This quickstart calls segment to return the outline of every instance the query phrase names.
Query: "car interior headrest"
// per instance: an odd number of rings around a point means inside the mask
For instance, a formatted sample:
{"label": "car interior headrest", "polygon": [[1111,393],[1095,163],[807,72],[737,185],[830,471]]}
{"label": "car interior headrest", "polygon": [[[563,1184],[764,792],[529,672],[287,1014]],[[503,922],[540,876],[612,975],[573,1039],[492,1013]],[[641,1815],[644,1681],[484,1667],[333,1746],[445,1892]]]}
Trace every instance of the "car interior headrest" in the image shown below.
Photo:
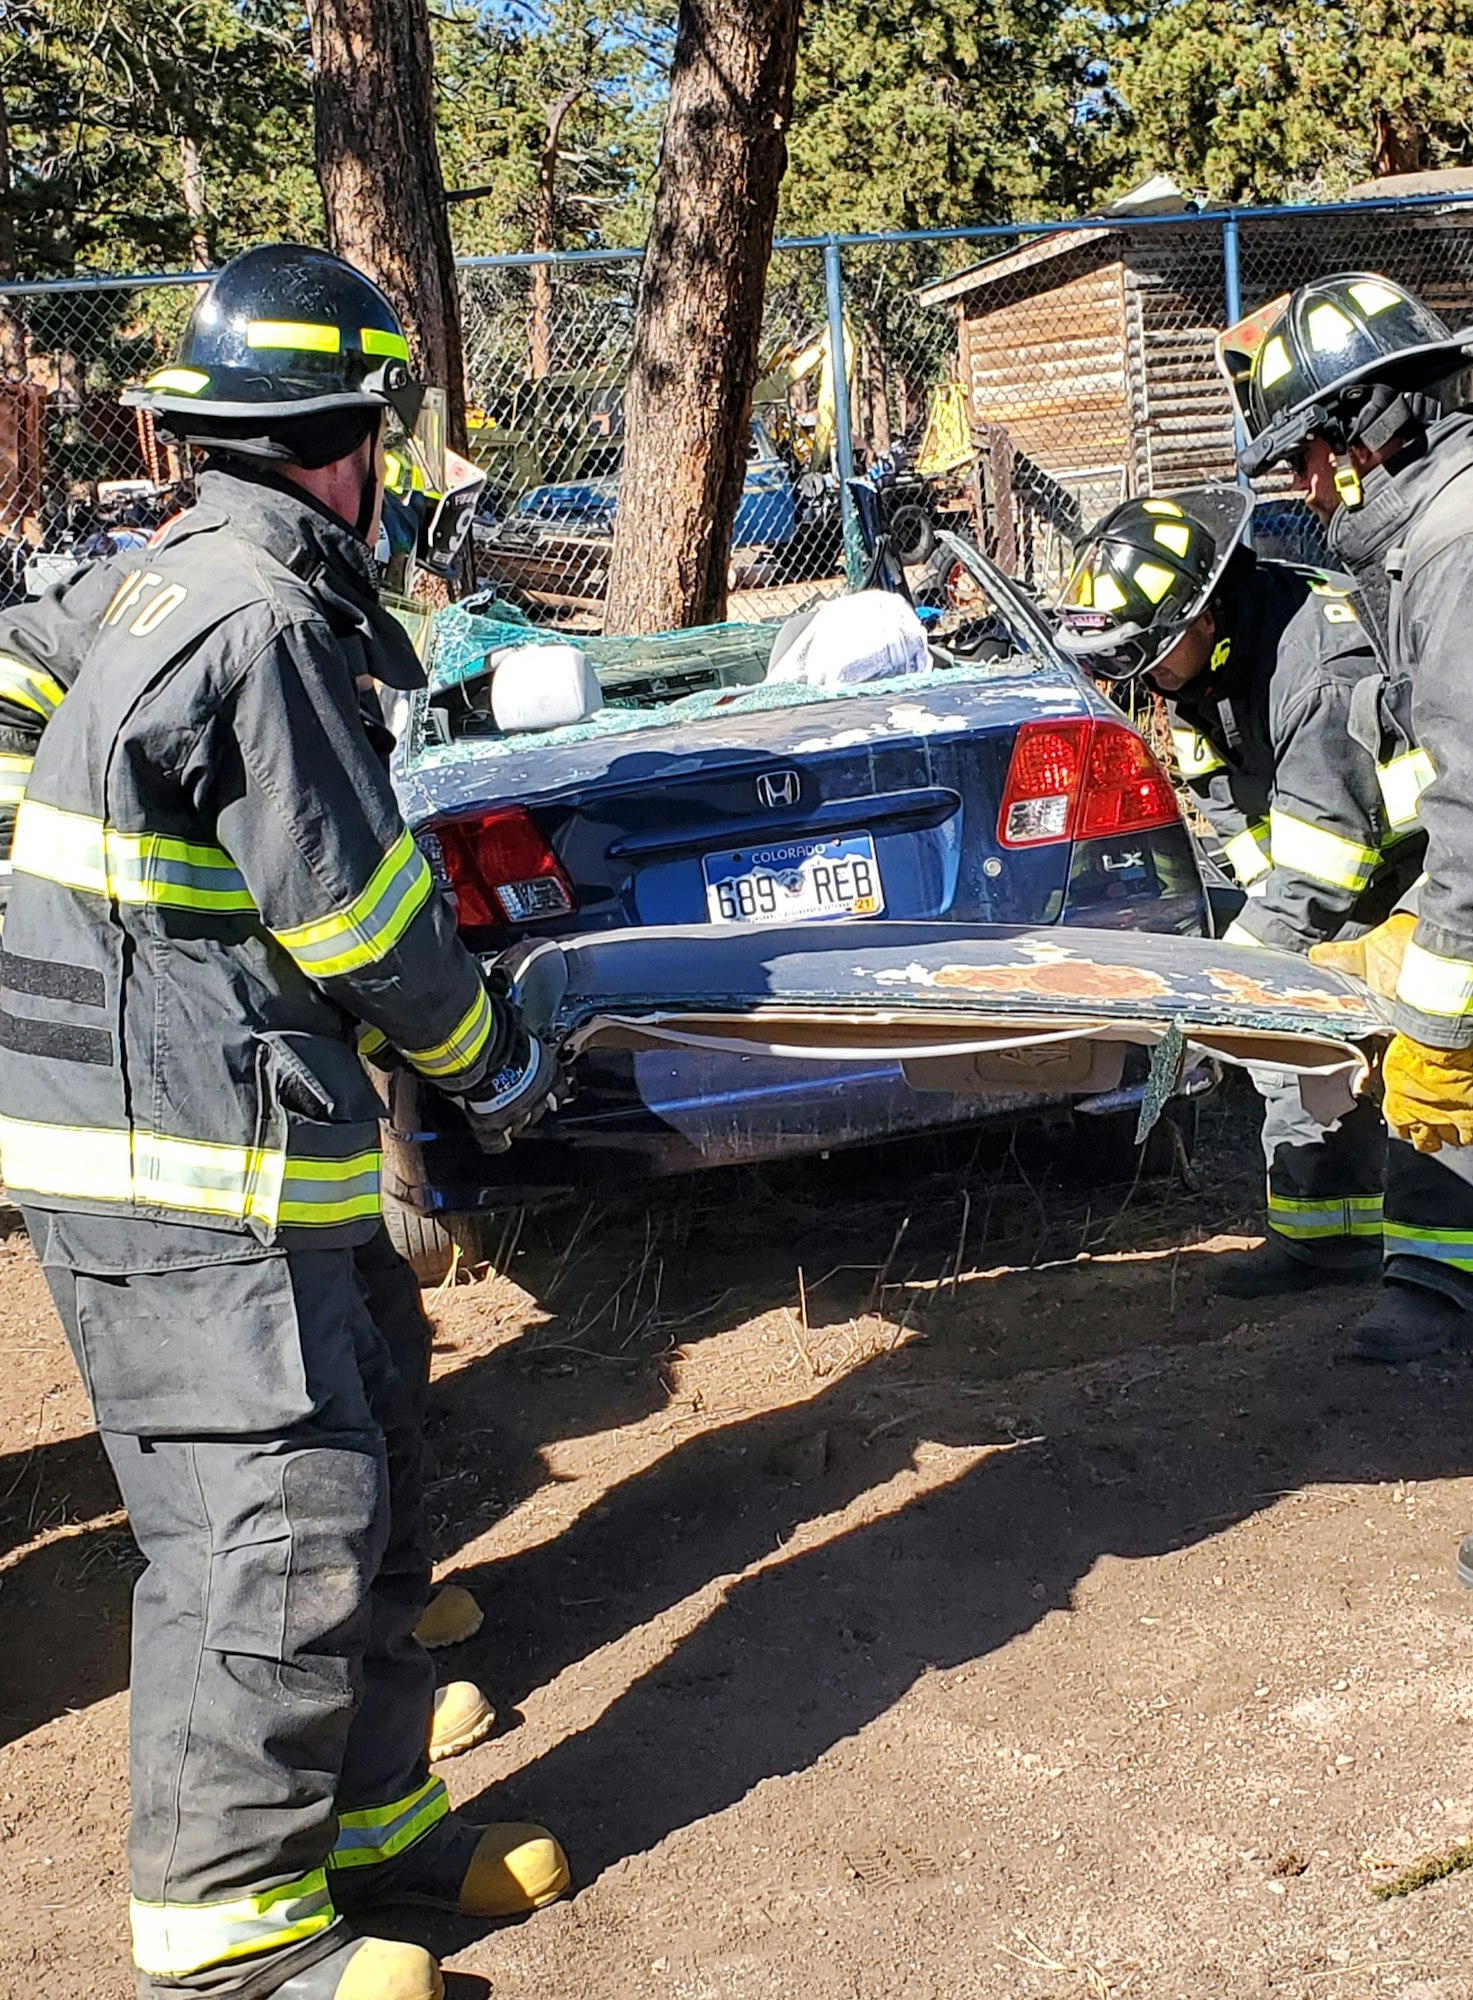
{"label": "car interior headrest", "polygon": [[487,657],[491,673],[490,703],[493,722],[502,733],[542,732],[578,724],[596,715],[604,706],[603,693],[590,659],[580,647],[566,643],[536,643],[500,649]]}
{"label": "car interior headrest", "polygon": [[768,681],[827,689],[928,670],[932,663],[923,627],[913,607],[899,595],[881,590],[866,590],[830,600],[790,618],[775,637],[769,661]]}

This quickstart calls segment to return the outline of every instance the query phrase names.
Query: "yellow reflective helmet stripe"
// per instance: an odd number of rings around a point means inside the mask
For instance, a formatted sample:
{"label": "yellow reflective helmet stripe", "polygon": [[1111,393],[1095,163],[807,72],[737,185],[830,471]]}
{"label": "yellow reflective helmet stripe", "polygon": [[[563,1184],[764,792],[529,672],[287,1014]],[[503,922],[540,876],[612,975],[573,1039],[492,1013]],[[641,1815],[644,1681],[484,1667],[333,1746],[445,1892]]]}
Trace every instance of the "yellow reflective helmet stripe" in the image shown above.
{"label": "yellow reflective helmet stripe", "polygon": [[0,700],[10,700],[48,720],[60,706],[65,697],[65,690],[51,675],[10,654],[0,653]]}
{"label": "yellow reflective helmet stripe", "polygon": [[121,1203],[259,1223],[268,1229],[287,1224],[326,1226],[380,1212],[380,1152],[373,1146],[334,1160],[294,1157],[287,1151],[195,1140],[141,1130],[109,1130],[0,1118],[0,1167],[8,1186],[25,1193],[105,1203]]}
{"label": "yellow reflective helmet stripe", "polygon": [[217,913],[255,912],[254,900],[229,855],[219,847],[160,834],[126,834],[89,816],[69,812],[27,797],[19,805],[12,855],[14,869],[71,889],[131,905],[160,905]]}
{"label": "yellow reflective helmet stripe", "polygon": [[1186,557],[1191,544],[1191,531],[1184,521],[1174,522],[1160,522],[1153,528],[1153,536],[1156,541],[1178,557]]}
{"label": "yellow reflective helmet stripe", "polygon": [[1268,821],[1262,820],[1252,824],[1224,844],[1224,854],[1239,883],[1245,885],[1267,874],[1272,864]]}
{"label": "yellow reflective helmet stripe", "polygon": [[379,1807],[338,1814],[338,1836],[327,1865],[335,1871],[386,1862],[418,1840],[449,1811],[449,1799],[442,1781],[433,1777],[411,1794]]}
{"label": "yellow reflective helmet stripe", "polygon": [[408,363],[409,353],[407,340],[403,335],[376,328],[360,328],[361,350],[365,354],[390,358],[396,358]]}
{"label": "yellow reflective helmet stripe", "polygon": [[1355,330],[1352,322],[1345,313],[1332,303],[1326,302],[1314,307],[1307,316],[1306,327],[1312,347],[1318,352],[1331,352],[1343,347]]}
{"label": "yellow reflective helmet stripe", "polygon": [[1377,777],[1389,825],[1398,831],[1416,821],[1420,795],[1435,778],[1435,769],[1427,752],[1420,747],[1404,752],[1377,767]]}
{"label": "yellow reflective helmet stripe", "polygon": [[246,323],[246,345],[253,349],[304,351],[335,354],[341,352],[342,340],[340,328],[333,324],[287,321],[256,320]]}
{"label": "yellow reflective helmet stripe", "polygon": [[0,805],[18,805],[23,798],[34,761],[30,756],[0,752]]}
{"label": "yellow reflective helmet stripe", "polygon": [[1195,731],[1184,728],[1172,728],[1171,735],[1173,750],[1179,770],[1185,778],[1202,777],[1225,768],[1225,762],[1207,738]]}
{"label": "yellow reflective helmet stripe", "polygon": [[1359,893],[1369,884],[1381,859],[1379,850],[1349,840],[1276,808],[1270,814],[1270,838],[1273,863],[1323,885]]}
{"label": "yellow reflective helmet stripe", "polygon": [[1354,1196],[1335,1200],[1306,1200],[1282,1197],[1270,1189],[1268,1196],[1268,1218],[1270,1226],[1277,1234],[1296,1240],[1306,1240],[1354,1237],[1380,1237],[1383,1226],[1383,1199],[1381,1195]]}
{"label": "yellow reflective helmet stripe", "polygon": [[279,1949],[314,1936],[333,1923],[335,1912],[323,1867],[256,1895],[195,1904],[154,1903],[135,1898],[129,1903],[134,1963],[147,1975],[180,1978],[258,1952]]}
{"label": "yellow reflective helmet stripe", "polygon": [[1404,295],[1394,286],[1371,279],[1365,279],[1352,284],[1348,288],[1349,294],[1368,316],[1373,316],[1404,302]]}
{"label": "yellow reflective helmet stripe", "polygon": [[481,987],[474,1002],[446,1039],[426,1049],[404,1051],[406,1058],[423,1074],[432,1078],[444,1077],[466,1068],[479,1056],[490,1037],[494,1026],[494,1015],[489,996]]}
{"label": "yellow reflective helmet stripe", "polygon": [[1259,370],[1259,379],[1262,386],[1267,387],[1291,372],[1293,364],[1283,337],[1276,335],[1268,339],[1260,351]]}
{"label": "yellow reflective helmet stripe", "polygon": [[1164,599],[1176,578],[1175,572],[1161,565],[1148,561],[1143,561],[1137,565],[1133,573],[1133,579],[1151,603],[1158,604]]}
{"label": "yellow reflective helmet stripe", "polygon": [[1448,1020],[1462,1019],[1473,1012],[1473,962],[1441,956],[1428,951],[1413,940],[1406,945],[1396,992],[1397,1001],[1421,1013]]}
{"label": "yellow reflective helmet stripe", "polygon": [[434,889],[428,865],[406,828],[385,854],[365,888],[346,905],[320,918],[273,933],[305,973],[319,980],[352,972],[376,962],[391,950]]}
{"label": "yellow reflective helmet stripe", "polygon": [[209,386],[210,378],[208,374],[195,369],[174,365],[158,371],[147,379],[144,386],[148,390],[167,391],[196,396]]}

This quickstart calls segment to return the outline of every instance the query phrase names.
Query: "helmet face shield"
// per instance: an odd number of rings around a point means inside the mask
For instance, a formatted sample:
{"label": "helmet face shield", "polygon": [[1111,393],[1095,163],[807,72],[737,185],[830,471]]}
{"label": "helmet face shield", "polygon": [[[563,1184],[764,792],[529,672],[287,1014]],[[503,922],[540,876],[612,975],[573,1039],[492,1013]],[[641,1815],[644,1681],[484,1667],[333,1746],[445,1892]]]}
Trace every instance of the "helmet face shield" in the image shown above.
{"label": "helmet face shield", "polygon": [[450,574],[471,531],[475,510],[486,481],[486,473],[446,445],[446,396],[441,389],[423,390],[415,426],[409,431],[391,415],[385,433],[387,468],[386,504],[414,522],[413,563],[443,577]]}
{"label": "helmet face shield", "polygon": [[[1163,649],[1155,634],[1139,633],[1127,638],[1111,630],[1099,614],[1067,610],[1059,612],[1057,634],[1065,650],[1093,677],[1112,684],[1123,684],[1141,677],[1150,667]],[[1173,643],[1174,634],[1163,643]]]}

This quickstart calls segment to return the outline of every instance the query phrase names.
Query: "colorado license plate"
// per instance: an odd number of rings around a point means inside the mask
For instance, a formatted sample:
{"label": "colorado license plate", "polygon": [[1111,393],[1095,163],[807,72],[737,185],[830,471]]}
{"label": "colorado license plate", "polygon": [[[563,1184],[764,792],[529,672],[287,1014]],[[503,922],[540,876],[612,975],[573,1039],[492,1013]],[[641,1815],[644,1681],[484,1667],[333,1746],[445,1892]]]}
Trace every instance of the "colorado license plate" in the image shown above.
{"label": "colorado license plate", "polygon": [[708,917],[714,923],[796,921],[848,916],[867,917],[882,914],[883,894],[871,835],[857,834],[826,839],[792,840],[740,850],[723,850],[703,857]]}

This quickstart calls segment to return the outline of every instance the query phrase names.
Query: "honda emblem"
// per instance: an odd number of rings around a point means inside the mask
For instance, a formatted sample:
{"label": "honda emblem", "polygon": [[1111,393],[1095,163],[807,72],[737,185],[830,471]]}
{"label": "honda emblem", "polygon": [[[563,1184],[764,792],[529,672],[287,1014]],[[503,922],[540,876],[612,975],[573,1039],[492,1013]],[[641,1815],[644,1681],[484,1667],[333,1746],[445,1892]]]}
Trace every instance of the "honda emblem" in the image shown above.
{"label": "honda emblem", "polygon": [[797,770],[784,770],[762,774],[756,779],[756,788],[760,803],[770,809],[788,808],[797,805],[800,795],[800,779]]}

